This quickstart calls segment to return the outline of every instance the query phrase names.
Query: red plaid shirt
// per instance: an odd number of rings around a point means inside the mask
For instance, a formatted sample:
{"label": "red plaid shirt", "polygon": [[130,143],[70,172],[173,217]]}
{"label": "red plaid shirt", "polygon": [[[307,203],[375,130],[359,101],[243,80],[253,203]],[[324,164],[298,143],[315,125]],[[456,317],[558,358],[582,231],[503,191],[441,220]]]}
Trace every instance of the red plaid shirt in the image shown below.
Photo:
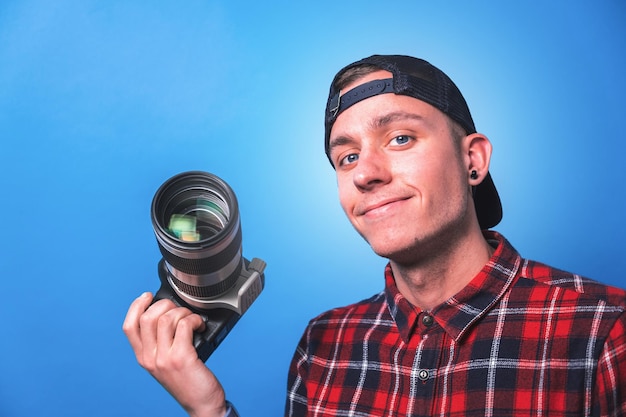
{"label": "red plaid shirt", "polygon": [[522,258],[502,236],[493,231],[485,235],[496,250],[492,258],[463,291],[428,313],[413,306],[398,292],[389,266],[385,269],[386,287],[383,292],[359,303],[326,312],[310,322],[298,346],[290,367],[285,415],[290,416],[589,416],[626,416],[626,292]]}

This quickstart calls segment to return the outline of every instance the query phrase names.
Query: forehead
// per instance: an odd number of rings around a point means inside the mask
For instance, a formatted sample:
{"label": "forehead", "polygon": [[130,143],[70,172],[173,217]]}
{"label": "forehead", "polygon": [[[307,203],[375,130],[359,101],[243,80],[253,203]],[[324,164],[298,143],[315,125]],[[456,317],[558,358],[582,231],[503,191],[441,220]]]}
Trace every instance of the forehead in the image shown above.
{"label": "forehead", "polygon": [[338,115],[331,129],[330,136],[330,145],[333,146],[333,138],[340,135],[349,135],[362,133],[367,130],[373,130],[395,126],[395,122],[402,123],[408,122],[417,123],[433,129],[449,127],[448,118],[445,114],[433,106],[425,102],[409,96],[390,93],[384,93],[367,98],[355,103]]}

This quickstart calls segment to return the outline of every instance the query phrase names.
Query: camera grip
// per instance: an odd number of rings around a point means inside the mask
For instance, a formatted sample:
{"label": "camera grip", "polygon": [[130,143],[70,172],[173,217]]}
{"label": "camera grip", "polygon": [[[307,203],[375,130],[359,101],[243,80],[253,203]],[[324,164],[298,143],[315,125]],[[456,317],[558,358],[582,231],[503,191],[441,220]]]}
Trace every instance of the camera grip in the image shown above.
{"label": "camera grip", "polygon": [[200,332],[194,332],[193,339],[193,345],[200,359],[205,362],[225,338],[239,320],[241,316],[234,311],[224,308],[217,308],[209,310],[200,311],[181,300],[175,293],[167,281],[167,274],[163,259],[159,264],[159,276],[161,281],[161,285],[152,302],[153,303],[161,299],[168,299],[178,306],[187,308],[201,316],[205,324],[205,329]]}

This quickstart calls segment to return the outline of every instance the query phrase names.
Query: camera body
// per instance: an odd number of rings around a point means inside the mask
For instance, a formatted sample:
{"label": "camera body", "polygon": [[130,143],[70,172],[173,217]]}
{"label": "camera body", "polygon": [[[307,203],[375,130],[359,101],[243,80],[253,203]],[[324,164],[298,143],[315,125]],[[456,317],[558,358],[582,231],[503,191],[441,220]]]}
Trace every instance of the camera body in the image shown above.
{"label": "camera body", "polygon": [[224,295],[208,301],[207,306],[199,307],[186,301],[176,290],[164,259],[158,263],[158,273],[161,285],[154,298],[153,303],[161,299],[169,299],[178,306],[186,307],[198,314],[202,317],[206,327],[204,331],[194,333],[193,344],[200,359],[205,362],[225,338],[242,316],[261,293],[264,287],[264,274],[265,262],[257,258],[253,258],[251,263],[244,259],[244,265],[242,265],[241,274],[234,287]]}
{"label": "camera body", "polygon": [[205,331],[194,333],[193,343],[200,359],[206,361],[260,294],[265,284],[264,270],[266,263],[257,257],[249,261],[242,256],[242,237],[237,199],[231,188],[217,176],[201,171],[190,171],[172,177],[161,186],[153,198],[151,213],[152,223],[159,248],[163,257],[158,264],[158,273],[161,284],[153,302],[163,299],[169,299],[179,306],[188,308],[202,317],[206,325]]}

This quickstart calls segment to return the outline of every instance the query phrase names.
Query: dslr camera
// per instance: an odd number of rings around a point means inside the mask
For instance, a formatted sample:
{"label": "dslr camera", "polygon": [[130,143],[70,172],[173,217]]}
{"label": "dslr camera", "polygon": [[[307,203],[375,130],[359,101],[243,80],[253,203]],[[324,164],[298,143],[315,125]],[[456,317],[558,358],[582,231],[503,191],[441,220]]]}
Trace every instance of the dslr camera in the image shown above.
{"label": "dslr camera", "polygon": [[186,307],[202,316],[207,328],[203,331],[194,333],[193,344],[200,359],[205,362],[263,290],[265,281],[264,272],[266,263],[256,257],[250,261],[242,256],[242,236],[238,204],[235,194],[229,185],[217,176],[201,171],[189,171],[174,176],[161,185],[154,196],[151,207],[151,219],[158,246],[163,257],[158,264],[158,274],[161,284],[153,302],[162,299],[171,299],[176,305]]}

